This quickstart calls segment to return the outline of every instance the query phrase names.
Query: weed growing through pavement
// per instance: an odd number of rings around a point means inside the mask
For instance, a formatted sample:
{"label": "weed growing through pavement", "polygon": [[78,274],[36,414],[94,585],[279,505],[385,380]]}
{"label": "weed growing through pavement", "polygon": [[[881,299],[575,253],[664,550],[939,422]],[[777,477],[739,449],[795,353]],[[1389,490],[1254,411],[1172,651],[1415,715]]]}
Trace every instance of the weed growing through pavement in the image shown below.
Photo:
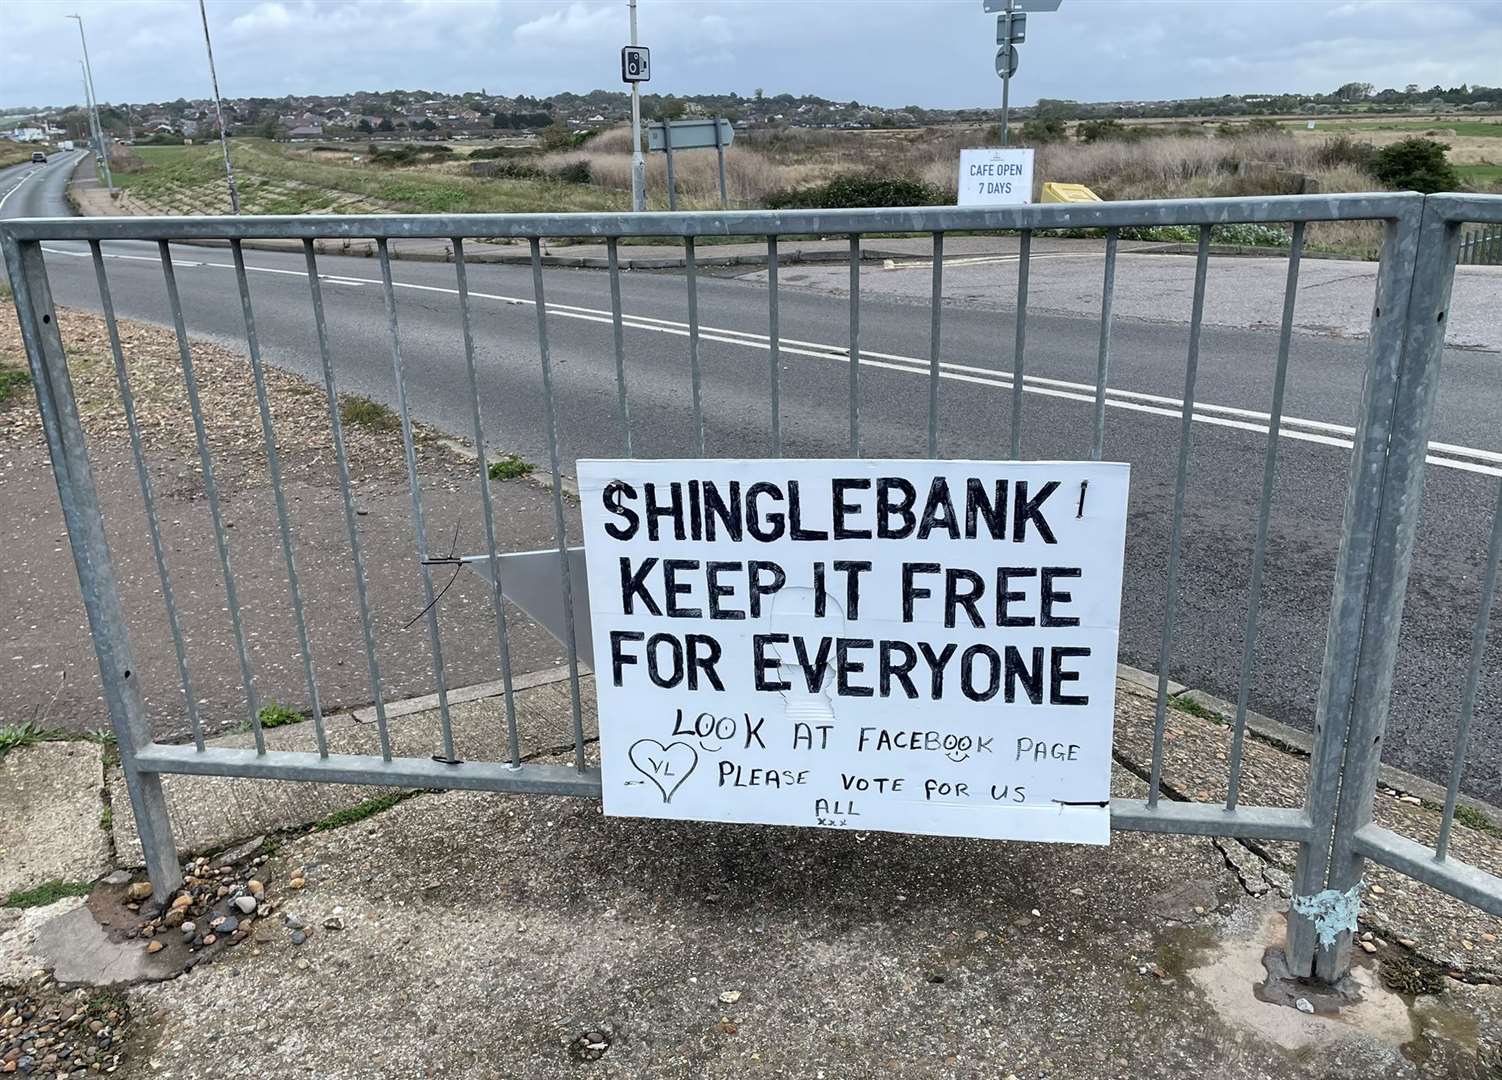
{"label": "weed growing through pavement", "polygon": [[321,832],[349,826],[392,808],[405,799],[416,794],[416,792],[398,792],[366,799],[356,805],[335,811],[317,822],[313,827],[314,831]]}
{"label": "weed growing through pavement", "polygon": [[507,480],[526,476],[535,470],[535,465],[514,454],[508,454],[490,463],[488,467],[488,475],[491,480]]}
{"label": "weed growing through pavement", "polygon": [[55,739],[56,735],[33,721],[25,721],[20,723],[13,723],[0,726],[0,759],[4,758],[8,751]]}
{"label": "weed growing through pavement", "polygon": [[11,892],[0,906],[15,908],[25,908],[46,906],[64,898],[86,896],[92,889],[92,882],[67,882],[59,880],[51,880],[28,890],[18,890]]}
{"label": "weed growing through pavement", "polygon": [[1227,720],[1221,713],[1202,704],[1194,699],[1181,696],[1170,696],[1167,701],[1170,707],[1216,724],[1226,724]]}
{"label": "weed growing through pavement", "polygon": [[258,718],[263,729],[268,729],[300,723],[305,721],[306,717],[303,713],[289,708],[275,701],[271,700],[264,704],[258,712]]}
{"label": "weed growing through pavement", "polygon": [[1491,834],[1502,834],[1502,829],[1485,813],[1470,806],[1461,804],[1456,806],[1454,818],[1456,822],[1478,831]]}

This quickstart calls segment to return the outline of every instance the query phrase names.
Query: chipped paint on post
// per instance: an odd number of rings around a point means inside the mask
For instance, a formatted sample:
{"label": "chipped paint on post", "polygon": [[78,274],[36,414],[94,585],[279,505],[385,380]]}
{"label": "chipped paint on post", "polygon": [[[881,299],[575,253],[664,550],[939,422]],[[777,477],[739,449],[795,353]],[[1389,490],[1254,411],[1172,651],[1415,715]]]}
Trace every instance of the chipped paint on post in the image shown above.
{"label": "chipped paint on post", "polygon": [[1328,889],[1309,896],[1295,896],[1291,902],[1292,909],[1312,922],[1321,948],[1333,948],[1341,932],[1355,932],[1358,926],[1361,882],[1344,892]]}

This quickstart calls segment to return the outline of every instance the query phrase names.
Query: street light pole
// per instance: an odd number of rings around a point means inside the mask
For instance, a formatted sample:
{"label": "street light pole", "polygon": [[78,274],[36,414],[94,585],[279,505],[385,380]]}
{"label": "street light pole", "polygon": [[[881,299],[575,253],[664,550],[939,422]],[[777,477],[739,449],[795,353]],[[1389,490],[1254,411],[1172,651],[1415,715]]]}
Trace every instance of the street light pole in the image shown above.
{"label": "street light pole", "polygon": [[92,144],[96,159],[100,152],[101,145],[98,131],[95,126],[95,118],[93,108],[93,103],[83,62],[80,59],[80,74],[85,94],[84,104],[87,132],[87,142]]}
{"label": "street light pole", "polygon": [[233,174],[221,101],[220,97],[204,0],[199,0],[200,10],[209,64],[221,145],[227,180],[232,214],[240,215],[240,204],[235,179]]}
{"label": "street light pole", "polygon": [[[641,126],[639,88],[638,82],[631,82],[632,147],[631,170],[632,207],[634,212],[641,212],[645,210],[645,162],[641,147]],[[630,44],[635,47],[638,43],[636,0],[628,0],[630,19]]]}
{"label": "street light pole", "polygon": [[105,143],[103,127],[98,115],[97,98],[94,89],[82,17],[76,14],[70,14],[65,17],[75,20],[78,24],[83,54],[86,90],[93,119],[97,143],[97,150],[100,156],[108,191],[113,195],[114,190],[108,158],[108,149]]}

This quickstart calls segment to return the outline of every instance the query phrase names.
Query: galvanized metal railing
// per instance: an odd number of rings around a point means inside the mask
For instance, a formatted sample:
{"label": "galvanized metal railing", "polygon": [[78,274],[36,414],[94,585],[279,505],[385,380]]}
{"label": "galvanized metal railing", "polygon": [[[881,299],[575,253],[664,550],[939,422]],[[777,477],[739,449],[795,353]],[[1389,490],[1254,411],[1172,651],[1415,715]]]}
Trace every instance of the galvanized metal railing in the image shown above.
{"label": "galvanized metal railing", "polygon": [[1463,229],[1458,246],[1457,263],[1461,265],[1502,265],[1502,226],[1483,225],[1479,228]]}
{"label": "galvanized metal railing", "polygon": [[[1192,225],[1199,230],[1175,476],[1151,761],[1146,799],[1116,799],[1112,803],[1113,828],[1292,841],[1300,846],[1288,943],[1291,968],[1298,974],[1338,978],[1348,965],[1361,860],[1372,858],[1497,914],[1502,913],[1502,880],[1457,862],[1447,852],[1496,584],[1502,512],[1494,525],[1440,842],[1433,851],[1370,823],[1450,292],[1462,222],[1502,222],[1502,197],[1421,196],[1415,193],[1042,205],[1008,208],[498,216],[14,220],[0,223],[0,234],[110,712],[149,871],[159,897],[181,880],[160,777],[170,772],[412,787],[599,796],[599,772],[587,765],[571,550],[561,484],[553,483],[555,546],[552,555],[501,555],[485,455],[484,430],[464,240],[524,238],[529,246],[549,467],[555,478],[568,469],[560,451],[541,242],[548,238],[590,238],[606,242],[615,384],[613,387],[623,453],[633,454],[625,329],[642,324],[622,311],[618,242],[631,237],[679,237],[684,252],[693,444],[705,452],[705,395],[701,367],[697,238],[764,238],[767,254],[770,452],[783,454],[778,237],[827,234],[850,240],[848,345],[787,342],[789,348],[848,361],[849,450],[861,454],[862,363],[890,365],[894,358],[861,345],[861,241],[874,233],[929,234],[933,250],[925,434],[929,456],[938,457],[946,233],[1020,230],[1015,336],[1009,370],[985,369],[991,382],[1011,392],[1008,441],[1015,459],[1023,450],[1022,401],[1028,389],[1051,388],[1027,373],[1027,301],[1033,234],[1041,229],[1102,229],[1105,235],[1101,314],[1091,407],[1091,458],[1105,451],[1117,252],[1121,229],[1150,225]],[[1241,781],[1300,265],[1309,224],[1352,220],[1378,221],[1385,229],[1327,633],[1305,803],[1301,807],[1245,806]],[[1292,226],[1224,802],[1188,802],[1162,798],[1171,667],[1212,227],[1226,222],[1286,223]],[[388,242],[418,236],[448,239],[452,248],[486,549],[467,563],[490,580],[505,712],[505,761],[457,761]],[[441,752],[428,759],[394,755],[321,287],[315,241],[375,239],[440,723]],[[247,240],[301,240],[334,449],[380,755],[340,754],[329,751],[242,247]],[[267,748],[174,268],[172,243],[212,240],[230,244],[317,752],[274,751]],[[165,279],[254,743],[253,750],[206,746],[101,245],[115,241],[153,241]],[[92,258],[192,738],[191,747],[155,742],[142,699],[63,346],[54,315],[42,241],[86,241]],[[567,650],[573,760],[570,766],[523,761],[504,600],[517,601],[555,630]],[[561,593],[528,606],[540,557],[554,565]],[[1315,900],[1352,898],[1334,923]]]}

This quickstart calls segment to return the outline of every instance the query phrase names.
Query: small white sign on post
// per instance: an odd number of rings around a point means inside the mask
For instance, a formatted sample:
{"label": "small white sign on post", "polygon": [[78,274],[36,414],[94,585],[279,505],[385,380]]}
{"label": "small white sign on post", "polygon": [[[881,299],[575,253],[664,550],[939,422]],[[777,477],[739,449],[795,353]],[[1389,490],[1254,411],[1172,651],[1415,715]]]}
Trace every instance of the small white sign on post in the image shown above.
{"label": "small white sign on post", "polygon": [[1046,841],[1108,843],[1112,733],[1129,466],[1106,462],[776,460],[580,461],[579,474],[599,714],[604,809],[606,814]]}
{"label": "small white sign on post", "polygon": [[1034,149],[975,148],[961,150],[958,183],[958,204],[962,206],[1027,204],[1032,202]]}

